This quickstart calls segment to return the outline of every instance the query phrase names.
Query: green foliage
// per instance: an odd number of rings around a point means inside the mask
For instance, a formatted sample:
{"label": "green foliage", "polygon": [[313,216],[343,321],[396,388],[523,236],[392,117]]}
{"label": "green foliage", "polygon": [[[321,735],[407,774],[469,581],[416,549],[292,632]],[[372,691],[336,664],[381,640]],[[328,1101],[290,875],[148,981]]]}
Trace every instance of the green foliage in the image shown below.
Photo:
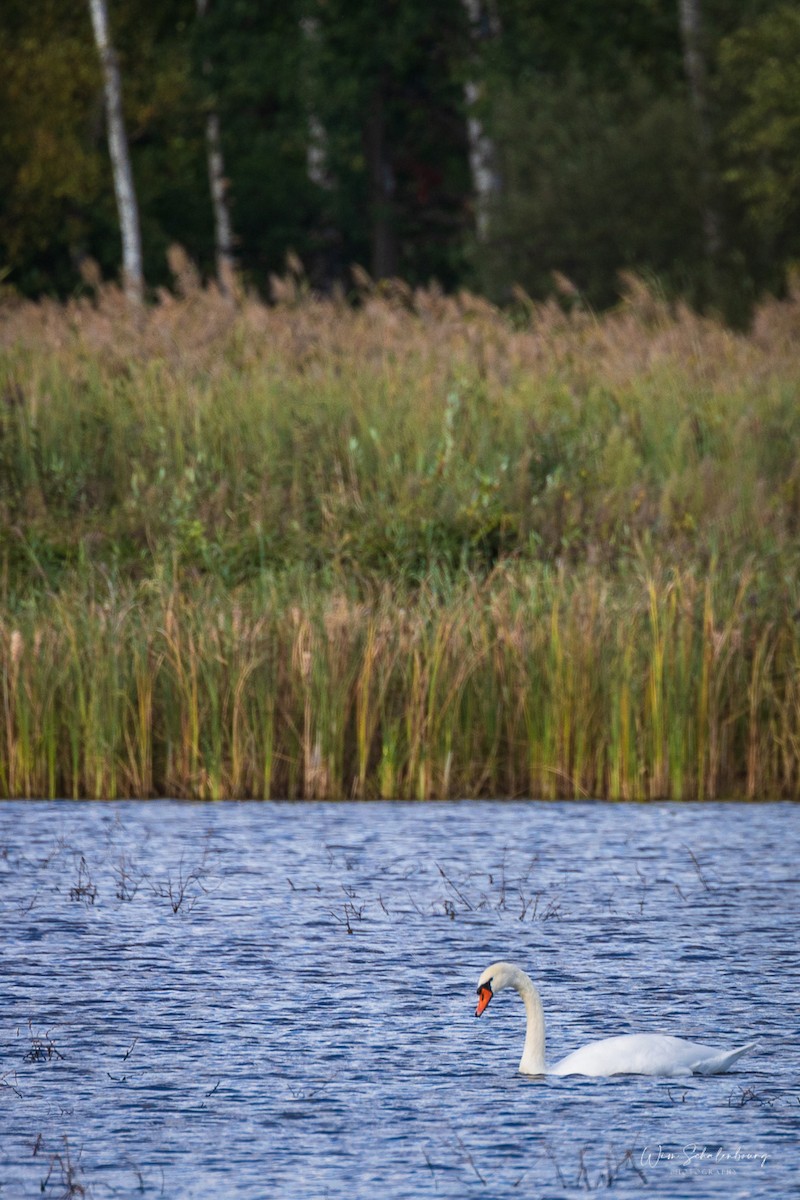
{"label": "green foliage", "polygon": [[781,241],[783,254],[797,255],[800,249],[797,230],[800,226],[800,13],[795,6],[783,5],[725,39],[720,46],[719,88],[730,114],[722,134],[728,164],[726,177],[744,201],[754,223],[770,241]]}
{"label": "green foliage", "polygon": [[681,49],[676,9],[671,0],[614,0],[599,10],[595,0],[572,0],[568,5],[556,0],[503,0],[503,4],[486,6],[498,16],[496,31],[484,51],[493,75],[499,83],[511,81],[514,87],[543,74],[557,80],[579,72],[602,91],[624,91],[629,74],[646,74],[656,87],[670,90],[681,74]]}
{"label": "green foliage", "polygon": [[[0,24],[0,46],[6,66],[0,87],[0,255],[12,268],[11,280],[24,291],[69,290],[76,285],[80,263],[88,253],[109,276],[117,273],[119,238],[105,135],[101,78],[86,5],[67,4],[64,0],[48,0],[44,5],[4,6]],[[173,240],[189,242],[200,261],[212,261],[211,218],[208,206],[203,121],[191,73],[186,31],[195,9],[190,0],[173,0],[156,8],[116,3],[110,4],[114,37],[123,74],[123,99],[144,231],[146,273],[151,284],[168,281],[164,250]]]}
{"label": "green foliage", "polygon": [[89,238],[94,220],[104,215],[104,194],[111,182],[106,156],[96,134],[99,67],[87,40],[88,14],[81,8],[52,1],[35,7],[9,4],[0,20],[0,54],[5,67],[0,75],[0,259],[14,268],[13,282],[35,292],[55,286],[66,287],[75,275],[75,260]]}
{"label": "green foliage", "polygon": [[514,282],[537,296],[552,291],[552,272],[562,272],[592,305],[608,305],[619,292],[618,271],[635,267],[652,271],[680,290],[691,276],[702,253],[696,193],[697,164],[690,113],[682,88],[664,94],[642,77],[628,78],[624,91],[599,93],[583,76],[574,73],[565,80],[541,75],[497,96],[493,128],[500,155],[504,188],[498,199],[488,242],[479,250],[479,265],[491,291],[500,296]]}
{"label": "green foliage", "polygon": [[[328,251],[342,267],[355,260],[372,269],[371,228],[378,217],[385,219],[397,248],[397,274],[414,284],[427,282],[433,277],[451,286],[462,272],[469,186],[462,90],[457,68],[466,50],[461,3],[456,0],[430,0],[425,4],[394,2],[378,6],[352,5],[343,0],[312,4],[309,10],[317,22],[315,36],[308,41],[307,103],[325,130],[327,165],[333,187],[318,198],[324,214],[337,234]],[[370,191],[370,172],[377,170],[385,177],[388,196],[379,200]],[[370,161],[377,154],[382,163]]]}
{"label": "green foliage", "polygon": [[[422,292],[416,313],[403,301],[372,299],[361,313],[309,298],[271,312],[253,304],[233,324],[230,310],[202,292],[155,312],[141,332],[84,304],[59,327],[21,311],[19,341],[2,356],[8,383],[0,401],[0,575],[15,594],[44,585],[55,590],[88,557],[121,578],[185,571],[235,584],[269,572],[341,572],[355,579],[421,578],[434,569],[484,574],[506,559],[599,564],[618,570],[642,549],[668,560],[707,561],[722,551],[732,572],[751,558],[795,565],[800,429],[792,359],[777,336],[775,362],[760,342],[726,341],[719,329],[671,317],[664,305],[640,287],[620,313],[601,326],[580,315],[560,328],[546,308],[529,329],[514,330],[494,309],[467,298],[456,304]],[[42,340],[60,327],[56,349],[46,350]],[[164,349],[184,343],[191,354]]]}

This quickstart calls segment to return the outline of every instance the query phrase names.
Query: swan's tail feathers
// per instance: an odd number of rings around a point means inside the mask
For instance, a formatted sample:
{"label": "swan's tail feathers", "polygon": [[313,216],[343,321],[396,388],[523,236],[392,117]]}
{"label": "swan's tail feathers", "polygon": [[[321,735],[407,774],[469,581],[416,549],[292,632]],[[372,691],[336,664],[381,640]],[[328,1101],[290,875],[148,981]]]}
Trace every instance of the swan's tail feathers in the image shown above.
{"label": "swan's tail feathers", "polygon": [[694,1065],[692,1069],[694,1074],[703,1075],[717,1074],[726,1072],[738,1059],[758,1046],[757,1041],[730,1051],[726,1051],[700,1061]]}

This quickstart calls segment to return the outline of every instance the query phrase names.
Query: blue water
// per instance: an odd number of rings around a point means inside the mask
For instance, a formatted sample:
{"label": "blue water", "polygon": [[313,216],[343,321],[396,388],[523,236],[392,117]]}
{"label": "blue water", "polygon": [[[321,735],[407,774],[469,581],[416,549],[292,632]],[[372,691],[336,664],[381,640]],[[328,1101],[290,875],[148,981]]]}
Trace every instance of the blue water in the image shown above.
{"label": "blue water", "polygon": [[[639,1197],[787,1197],[800,1178],[800,1065],[797,915],[800,910],[800,810],[787,805],[626,806],[530,803],[395,804],[90,804],[17,802],[0,805],[0,1197],[75,1196],[214,1197],[581,1197],[589,1190]],[[729,1047],[757,1038],[761,1046],[726,1075],[703,1078],[529,1079],[516,1072],[524,1037],[524,1010],[514,992],[499,995],[479,1022],[473,1017],[477,975],[497,957],[517,961],[539,982],[548,1022],[548,1055],[552,1061],[594,1038],[635,1031],[664,1031]]]}

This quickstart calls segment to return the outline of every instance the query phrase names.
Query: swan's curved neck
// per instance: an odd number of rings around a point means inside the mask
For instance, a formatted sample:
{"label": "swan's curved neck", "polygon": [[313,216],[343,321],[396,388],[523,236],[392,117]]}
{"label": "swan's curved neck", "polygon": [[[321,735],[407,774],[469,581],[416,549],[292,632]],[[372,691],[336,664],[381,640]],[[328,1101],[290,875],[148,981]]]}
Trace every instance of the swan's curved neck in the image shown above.
{"label": "swan's curved neck", "polygon": [[522,1073],[536,1075],[545,1073],[545,1026],[543,1009],[538,991],[528,976],[523,971],[517,971],[512,983],[522,998],[525,1005],[527,1017],[527,1029],[523,1053],[519,1068]]}

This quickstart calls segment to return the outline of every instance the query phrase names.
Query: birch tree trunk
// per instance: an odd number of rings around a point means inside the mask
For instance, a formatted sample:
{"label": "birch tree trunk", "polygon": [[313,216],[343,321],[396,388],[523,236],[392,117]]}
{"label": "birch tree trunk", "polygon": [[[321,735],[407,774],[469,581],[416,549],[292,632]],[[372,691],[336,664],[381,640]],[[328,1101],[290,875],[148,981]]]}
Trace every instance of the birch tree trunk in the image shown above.
{"label": "birch tree trunk", "polygon": [[[233,230],[228,197],[228,184],[221,141],[221,130],[219,114],[212,102],[209,108],[206,121],[206,143],[208,174],[214,221],[216,272],[219,289],[224,296],[232,297],[236,292],[236,268]],[[197,0],[197,14],[201,21],[208,11],[208,0]],[[203,65],[204,74],[210,73],[210,63],[206,60]]]}
{"label": "birch tree trunk", "polygon": [[[483,94],[483,85],[475,80],[467,80],[464,85],[467,119],[468,154],[475,202],[475,226],[479,240],[485,240],[488,234],[491,204],[499,189],[496,148],[477,113],[477,106]],[[483,0],[462,0],[474,41],[498,34],[499,24],[496,15],[484,6]]]}
{"label": "birch tree trunk", "polygon": [[710,260],[716,259],[721,246],[720,221],[711,196],[711,177],[708,164],[712,146],[712,135],[708,109],[707,76],[702,40],[701,0],[678,0],[680,25],[685,73],[688,81],[697,132],[698,145],[701,157],[702,220],[706,254]]}
{"label": "birch tree trunk", "polygon": [[[308,71],[304,70],[307,113],[306,171],[309,179],[315,186],[329,191],[333,187],[328,162],[328,140],[327,131],[309,99],[312,90],[309,84]],[[300,23],[302,33],[308,49],[313,58],[319,39],[319,20],[313,17],[303,17]]]}
{"label": "birch tree trunk", "polygon": [[144,283],[139,215],[123,113],[121,79],[117,57],[111,40],[106,0],[89,0],[89,4],[94,36],[102,68],[108,140],[115,194],[119,218],[123,253],[123,284],[126,295],[133,303],[142,304],[144,296]]}

